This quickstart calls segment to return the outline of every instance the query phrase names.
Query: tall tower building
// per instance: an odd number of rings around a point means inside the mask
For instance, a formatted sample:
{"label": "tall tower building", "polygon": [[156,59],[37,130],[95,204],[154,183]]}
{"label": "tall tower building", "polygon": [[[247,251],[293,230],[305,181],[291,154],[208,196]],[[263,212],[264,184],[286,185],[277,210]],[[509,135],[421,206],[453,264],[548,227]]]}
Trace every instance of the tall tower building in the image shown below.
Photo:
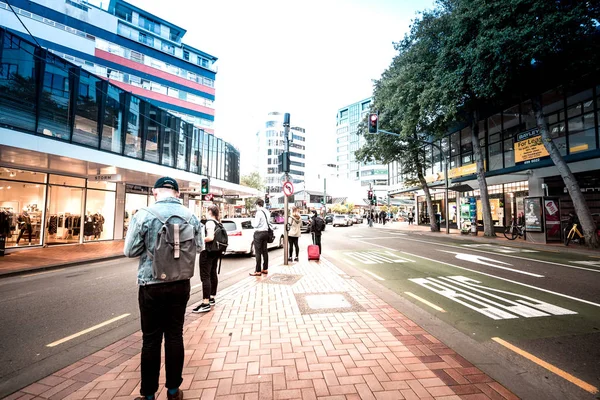
{"label": "tall tower building", "polygon": [[336,118],[336,153],[338,167],[337,176],[341,179],[345,179],[356,182],[360,182],[360,185],[366,188],[370,186],[376,191],[378,196],[385,196],[388,188],[388,166],[373,162],[367,163],[359,163],[353,154],[363,145],[365,141],[364,137],[359,136],[357,132],[360,121],[363,120],[370,111],[371,97],[339,109]]}
{"label": "tall tower building", "polygon": [[[265,178],[266,191],[273,195],[279,195],[283,192],[281,188],[283,173],[279,171],[278,163],[278,156],[283,153],[284,147],[284,133],[283,120],[284,114],[279,112],[270,112],[268,115],[264,125],[256,134],[258,143],[257,160],[258,170],[261,176]],[[290,159],[291,163],[290,174],[290,178],[294,184],[304,183],[306,171],[306,136],[305,129],[297,126],[292,126],[290,129]],[[273,203],[273,207],[278,207],[279,205]]]}

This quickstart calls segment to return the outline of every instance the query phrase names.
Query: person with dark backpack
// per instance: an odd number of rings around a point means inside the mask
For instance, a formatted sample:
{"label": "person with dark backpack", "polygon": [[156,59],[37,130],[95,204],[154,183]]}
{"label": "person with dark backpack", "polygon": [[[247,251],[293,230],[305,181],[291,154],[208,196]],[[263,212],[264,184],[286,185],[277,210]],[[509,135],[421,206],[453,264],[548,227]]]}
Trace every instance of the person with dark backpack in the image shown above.
{"label": "person with dark backpack", "polygon": [[224,252],[226,251],[228,243],[228,236],[226,231],[219,219],[219,208],[215,205],[208,206],[208,216],[205,227],[206,228],[205,245],[205,250],[200,253],[200,260],[199,264],[202,286],[203,298],[202,303],[193,309],[193,313],[203,313],[211,311],[211,307],[217,303],[215,299],[218,283],[218,272],[220,272],[220,264]]}
{"label": "person with dark backpack", "polygon": [[325,221],[318,215],[316,211],[313,212],[313,217],[311,222],[310,229],[312,235],[313,243],[319,247],[319,254],[322,254],[321,239],[322,233],[325,229]]}
{"label": "person with dark backpack", "polygon": [[183,400],[183,391],[179,388],[183,381],[182,375],[185,353],[183,339],[183,328],[185,312],[190,295],[190,279],[194,274],[196,254],[204,249],[204,229],[196,217],[179,201],[179,188],[176,180],[169,177],[163,177],[157,180],[152,191],[156,201],[154,205],[141,209],[133,216],[128,228],[124,246],[124,254],[128,257],[140,257],[137,278],[139,289],[138,298],[142,331],[141,372],[140,396],[135,400],[153,400],[159,387],[159,378],[161,366],[161,348],[164,335],[167,400]]}

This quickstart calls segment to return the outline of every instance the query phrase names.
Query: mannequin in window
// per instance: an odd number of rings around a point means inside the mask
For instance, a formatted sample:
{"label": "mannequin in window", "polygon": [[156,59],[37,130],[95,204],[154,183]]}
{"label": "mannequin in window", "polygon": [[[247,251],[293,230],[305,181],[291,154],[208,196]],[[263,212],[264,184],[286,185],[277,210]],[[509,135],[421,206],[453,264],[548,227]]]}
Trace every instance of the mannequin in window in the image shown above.
{"label": "mannequin in window", "polygon": [[105,221],[105,220],[99,210],[97,213],[93,215],[94,226],[93,231],[94,238],[95,240],[99,239],[103,230],[103,225]]}
{"label": "mannequin in window", "polygon": [[24,233],[27,232],[29,240],[29,245],[31,245],[32,229],[31,220],[29,215],[27,211],[23,211],[23,212],[18,218],[18,224],[20,231],[15,244],[19,245],[19,242]]}
{"label": "mannequin in window", "polygon": [[90,240],[93,238],[94,234],[94,216],[90,213],[92,212],[88,211],[85,217],[84,226],[84,235],[86,239],[86,240]]}

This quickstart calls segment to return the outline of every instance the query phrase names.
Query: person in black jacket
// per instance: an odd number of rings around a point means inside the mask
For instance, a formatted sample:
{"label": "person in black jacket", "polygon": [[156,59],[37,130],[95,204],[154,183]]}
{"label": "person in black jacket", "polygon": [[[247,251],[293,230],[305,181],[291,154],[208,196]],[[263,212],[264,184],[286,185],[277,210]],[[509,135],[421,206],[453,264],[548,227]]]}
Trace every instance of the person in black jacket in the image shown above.
{"label": "person in black jacket", "polygon": [[318,245],[319,249],[319,254],[322,254],[322,250],[321,241],[322,232],[324,229],[325,223],[323,219],[319,216],[315,210],[311,221],[310,230],[313,240],[313,244]]}

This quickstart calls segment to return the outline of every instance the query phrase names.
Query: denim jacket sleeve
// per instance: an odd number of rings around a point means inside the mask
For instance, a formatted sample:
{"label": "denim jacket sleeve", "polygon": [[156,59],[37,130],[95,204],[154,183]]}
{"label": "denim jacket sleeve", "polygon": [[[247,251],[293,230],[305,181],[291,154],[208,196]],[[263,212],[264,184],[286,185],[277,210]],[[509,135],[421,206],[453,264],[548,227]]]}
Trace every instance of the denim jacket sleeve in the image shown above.
{"label": "denim jacket sleeve", "polygon": [[124,255],[127,257],[135,257],[139,256],[144,252],[145,248],[145,244],[144,239],[146,234],[147,228],[143,217],[140,221],[140,217],[142,213],[138,212],[133,217],[130,222],[127,232],[124,248]]}

